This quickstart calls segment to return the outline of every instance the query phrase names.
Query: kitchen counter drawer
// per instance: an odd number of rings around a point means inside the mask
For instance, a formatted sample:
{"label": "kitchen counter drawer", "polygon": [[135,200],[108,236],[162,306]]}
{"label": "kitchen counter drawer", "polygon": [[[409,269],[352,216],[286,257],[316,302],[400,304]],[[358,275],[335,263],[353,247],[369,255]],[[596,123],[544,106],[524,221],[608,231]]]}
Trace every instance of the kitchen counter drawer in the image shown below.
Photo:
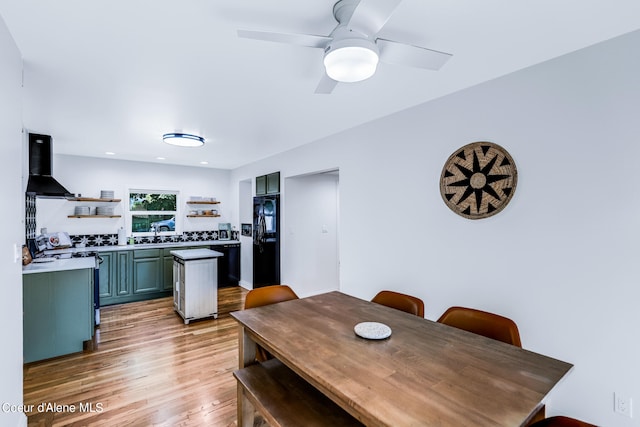
{"label": "kitchen counter drawer", "polygon": [[162,249],[156,248],[152,249],[136,249],[133,251],[133,255],[134,259],[145,258],[156,258],[160,256],[161,250]]}

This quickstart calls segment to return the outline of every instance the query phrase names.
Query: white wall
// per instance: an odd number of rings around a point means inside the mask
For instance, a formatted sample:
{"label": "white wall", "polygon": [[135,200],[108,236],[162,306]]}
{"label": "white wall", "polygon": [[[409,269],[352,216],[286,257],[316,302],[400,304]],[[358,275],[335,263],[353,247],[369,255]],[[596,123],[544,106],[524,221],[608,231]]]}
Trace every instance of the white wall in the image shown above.
{"label": "white wall", "polygon": [[[179,206],[180,212],[176,219],[176,223],[182,221],[183,231],[194,231],[217,230],[219,222],[229,222],[236,217],[236,208],[229,203],[229,171],[216,169],[180,166],[64,155],[54,155],[53,164],[53,175],[68,190],[75,194],[81,193],[83,197],[99,197],[101,190],[114,190],[116,198],[122,199],[121,203],[115,205],[115,214],[123,217],[111,219],[92,218],[88,219],[68,218],[78,204],[86,205],[86,203],[70,202],[63,199],[37,199],[37,230],[45,226],[49,231],[66,231],[72,234],[115,234],[121,226],[125,226],[127,204],[127,192],[130,188],[151,189],[165,189],[179,191],[182,199]],[[220,203],[216,207],[221,215],[219,218],[185,218],[191,208],[184,202],[191,196],[215,197]],[[52,149],[55,154],[55,135]]]}
{"label": "white wall", "polygon": [[[22,179],[23,154],[22,123],[22,62],[21,55],[10,34],[2,18],[0,17],[0,101],[0,155],[4,160],[2,168],[2,210],[3,236],[0,254],[0,269],[2,273],[2,298],[0,298],[0,341],[2,345],[2,355],[0,359],[0,405],[7,404],[20,405],[23,401],[22,285],[21,262],[15,259],[14,248],[19,248],[25,243],[24,228],[24,191]],[[0,406],[0,426],[13,426],[26,425],[27,419],[21,412],[4,410]]]}
{"label": "white wall", "polygon": [[281,257],[282,275],[282,282],[294,284],[295,292],[301,297],[340,289],[339,288],[338,225],[338,185],[339,177],[337,173],[322,173],[286,178],[284,185],[286,196],[283,200],[283,225],[281,229],[281,237],[283,248]]}
{"label": "white wall", "polygon": [[[240,229],[242,223],[248,224],[252,225],[253,219],[253,199],[252,180],[247,179],[238,183],[238,214],[239,212],[238,228]],[[244,236],[240,234],[239,238],[241,245],[241,286],[250,289],[253,287],[253,270],[252,266],[253,260],[253,251],[252,253],[253,240],[253,236]]]}
{"label": "white wall", "polygon": [[[450,305],[467,305],[513,317],[519,326],[525,348],[576,364],[573,370],[548,398],[547,414],[567,414],[604,426],[640,426],[640,415],[630,419],[613,413],[613,391],[622,392],[640,402],[640,346],[636,331],[640,324],[639,287],[640,192],[637,165],[640,154],[638,109],[640,105],[639,31],[428,103],[233,171],[232,183],[279,169],[284,178],[334,167],[340,168],[340,217],[341,291],[367,299],[384,287],[416,295],[426,302],[426,318],[435,319]],[[439,177],[447,156],[465,144],[483,140],[495,142],[508,150],[517,164],[520,179],[513,200],[499,215],[483,220],[466,220],[447,209],[439,194]]]}

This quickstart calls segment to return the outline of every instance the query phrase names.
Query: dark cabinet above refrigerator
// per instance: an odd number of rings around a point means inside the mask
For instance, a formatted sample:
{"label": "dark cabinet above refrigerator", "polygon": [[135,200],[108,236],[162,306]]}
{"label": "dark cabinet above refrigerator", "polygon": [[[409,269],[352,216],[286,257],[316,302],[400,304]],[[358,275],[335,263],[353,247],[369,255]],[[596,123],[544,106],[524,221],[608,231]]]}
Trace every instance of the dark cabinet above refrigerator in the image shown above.
{"label": "dark cabinet above refrigerator", "polygon": [[256,196],[276,194],[280,193],[280,172],[275,172],[273,173],[256,177]]}

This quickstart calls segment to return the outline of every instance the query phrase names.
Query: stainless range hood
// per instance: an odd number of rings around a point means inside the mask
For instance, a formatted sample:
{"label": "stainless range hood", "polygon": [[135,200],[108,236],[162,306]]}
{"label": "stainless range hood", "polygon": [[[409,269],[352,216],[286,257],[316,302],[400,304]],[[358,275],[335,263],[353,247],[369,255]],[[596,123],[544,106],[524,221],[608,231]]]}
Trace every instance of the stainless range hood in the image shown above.
{"label": "stainless range hood", "polygon": [[69,198],[74,196],[52,176],[52,136],[29,133],[29,177],[26,191],[27,195],[39,197],[54,198]]}

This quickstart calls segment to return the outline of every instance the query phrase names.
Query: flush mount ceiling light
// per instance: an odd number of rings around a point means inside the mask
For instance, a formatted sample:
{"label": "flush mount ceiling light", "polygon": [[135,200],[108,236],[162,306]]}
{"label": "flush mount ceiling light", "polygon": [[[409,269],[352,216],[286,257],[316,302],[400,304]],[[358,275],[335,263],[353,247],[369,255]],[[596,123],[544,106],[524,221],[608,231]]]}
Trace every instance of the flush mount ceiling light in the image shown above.
{"label": "flush mount ceiling light", "polygon": [[182,147],[198,147],[204,145],[205,140],[201,137],[196,135],[181,133],[168,133],[163,135],[163,141],[169,144]]}
{"label": "flush mount ceiling light", "polygon": [[357,39],[345,39],[335,41],[328,46],[325,52],[324,59],[324,65],[328,76],[335,81],[348,83],[362,81],[374,75],[379,61],[378,50],[375,44],[369,40],[356,38]]}

